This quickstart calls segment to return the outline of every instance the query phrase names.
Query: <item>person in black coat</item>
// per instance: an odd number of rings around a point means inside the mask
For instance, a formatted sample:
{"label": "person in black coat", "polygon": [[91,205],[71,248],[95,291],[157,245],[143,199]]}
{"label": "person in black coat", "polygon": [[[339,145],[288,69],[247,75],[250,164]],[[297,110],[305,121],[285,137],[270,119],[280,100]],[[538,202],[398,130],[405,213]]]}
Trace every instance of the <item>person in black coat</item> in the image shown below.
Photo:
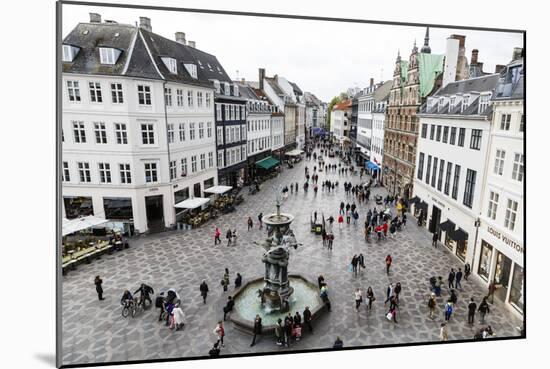
{"label": "person in black coat", "polygon": [[288,314],[285,318],[284,322],[284,326],[285,342],[288,348],[290,345],[290,338],[292,337],[293,319],[290,312]]}
{"label": "person in black coat", "polygon": [[452,267],[448,277],[448,288],[450,289],[454,288],[455,273],[453,268]]}
{"label": "person in black coat", "polygon": [[338,336],[335,341],[333,347],[334,349],[338,349],[343,348],[343,342],[339,336]]}
{"label": "person in black coat", "polygon": [[103,291],[102,284],[103,282],[99,275],[97,275],[94,280],[95,288],[96,286],[96,291],[98,295],[98,299],[101,301],[102,300],[104,300],[103,295]]}
{"label": "person in black coat", "polygon": [[475,314],[477,308],[477,304],[474,302],[474,298],[472,297],[468,306],[468,324],[472,325],[474,324]]}
{"label": "person in black coat", "polygon": [[302,318],[299,312],[297,311],[294,316],[294,325],[297,326],[301,326],[302,322]]}
{"label": "person in black coat", "polygon": [[304,311],[303,312],[303,320],[306,326],[307,326],[310,333],[313,333],[313,329],[311,324],[312,318],[312,316],[311,311],[310,311],[308,306],[306,306]]}
{"label": "person in black coat", "polygon": [[438,234],[435,232],[434,231],[432,238],[432,245],[435,247],[437,247],[438,238]]}
{"label": "person in black coat", "polygon": [[261,317],[257,314],[255,318],[253,330],[253,339],[251,344],[250,345],[251,347],[255,345],[255,343],[257,335],[261,335],[262,331],[262,321]]}
{"label": "person in black coat", "polygon": [[226,304],[226,305],[223,309],[224,315],[223,319],[225,322],[227,314],[233,310],[234,305],[234,301],[230,295]]}
{"label": "person in black coat", "polygon": [[140,292],[140,303],[143,304],[144,309],[145,307],[145,301],[149,301],[150,306],[152,303],[152,301],[150,297],[150,294],[154,294],[154,292],[153,288],[149,286],[144,283],[142,283],[138,289],[134,292],[134,296],[135,295],[139,292]]}
{"label": "person in black coat", "polygon": [[209,352],[210,357],[218,357],[220,355],[220,351],[218,342],[215,342],[211,350]]}
{"label": "person in black coat", "polygon": [[206,304],[207,294],[209,290],[208,286],[205,280],[203,280],[199,287],[201,295],[203,299],[203,303]]}
{"label": "person in black coat", "polygon": [[242,277],[239,272],[238,274],[237,272],[237,277],[235,279],[235,289],[239,288],[242,284]]}
{"label": "person in black coat", "polygon": [[321,288],[325,283],[324,282],[324,277],[321,275],[319,275],[318,280],[318,285],[320,290]]}

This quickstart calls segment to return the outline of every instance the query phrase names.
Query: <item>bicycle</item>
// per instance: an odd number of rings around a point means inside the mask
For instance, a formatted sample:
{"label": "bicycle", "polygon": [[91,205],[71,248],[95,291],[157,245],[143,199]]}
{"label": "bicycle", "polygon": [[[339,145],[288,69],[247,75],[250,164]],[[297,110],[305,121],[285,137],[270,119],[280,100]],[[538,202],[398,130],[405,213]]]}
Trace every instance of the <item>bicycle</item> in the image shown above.
{"label": "bicycle", "polygon": [[122,315],[125,319],[128,315],[132,315],[134,318],[137,312],[137,300],[135,297],[133,300],[127,301],[124,305],[122,309]]}

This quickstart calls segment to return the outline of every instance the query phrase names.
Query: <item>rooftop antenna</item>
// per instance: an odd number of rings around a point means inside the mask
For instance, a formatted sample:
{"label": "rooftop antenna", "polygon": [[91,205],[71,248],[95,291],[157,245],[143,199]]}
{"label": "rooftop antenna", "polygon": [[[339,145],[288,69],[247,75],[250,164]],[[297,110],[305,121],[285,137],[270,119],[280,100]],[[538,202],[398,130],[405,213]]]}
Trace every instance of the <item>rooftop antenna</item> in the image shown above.
{"label": "rooftop antenna", "polygon": [[239,78],[239,70],[236,70],[236,79],[238,82]]}

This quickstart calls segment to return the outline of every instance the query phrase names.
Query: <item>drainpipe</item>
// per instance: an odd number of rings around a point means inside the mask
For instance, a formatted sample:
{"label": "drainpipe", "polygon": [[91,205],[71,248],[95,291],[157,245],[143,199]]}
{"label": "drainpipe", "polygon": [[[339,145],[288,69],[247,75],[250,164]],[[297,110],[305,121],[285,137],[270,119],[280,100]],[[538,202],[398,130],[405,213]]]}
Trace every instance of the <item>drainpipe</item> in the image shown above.
{"label": "drainpipe", "polygon": [[[171,173],[170,168],[171,159],[170,152],[170,147],[168,129],[167,109],[166,102],[165,94],[166,84],[166,80],[163,83],[163,89],[162,91],[164,99],[163,98],[164,104],[164,114],[166,134],[167,149],[167,153],[169,168],[169,172],[170,196],[172,205],[172,209],[174,224],[176,224],[176,213],[174,205],[175,205],[175,196],[172,185],[172,180],[170,177]],[[177,174],[177,168],[176,171]]]}

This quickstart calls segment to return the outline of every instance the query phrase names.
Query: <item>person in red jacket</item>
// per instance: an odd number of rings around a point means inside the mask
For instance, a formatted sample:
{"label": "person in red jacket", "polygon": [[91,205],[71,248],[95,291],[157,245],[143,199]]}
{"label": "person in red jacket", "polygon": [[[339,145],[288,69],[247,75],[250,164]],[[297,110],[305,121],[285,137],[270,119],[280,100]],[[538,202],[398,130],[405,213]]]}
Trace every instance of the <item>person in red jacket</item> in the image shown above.
{"label": "person in red jacket", "polygon": [[215,228],[215,232],[214,236],[215,238],[214,242],[215,240],[215,245],[217,245],[217,243],[221,243],[221,238],[220,240],[221,232],[218,227]]}
{"label": "person in red jacket", "polygon": [[383,231],[384,235],[385,240],[387,237],[388,228],[388,224],[386,221],[382,226]]}
{"label": "person in red jacket", "polygon": [[338,217],[338,221],[340,231],[342,226],[342,225],[344,221],[344,219],[342,215],[340,214]]}
{"label": "person in red jacket", "polygon": [[385,260],[386,266],[386,271],[388,275],[389,273],[392,262],[392,258],[390,254],[388,254]]}

